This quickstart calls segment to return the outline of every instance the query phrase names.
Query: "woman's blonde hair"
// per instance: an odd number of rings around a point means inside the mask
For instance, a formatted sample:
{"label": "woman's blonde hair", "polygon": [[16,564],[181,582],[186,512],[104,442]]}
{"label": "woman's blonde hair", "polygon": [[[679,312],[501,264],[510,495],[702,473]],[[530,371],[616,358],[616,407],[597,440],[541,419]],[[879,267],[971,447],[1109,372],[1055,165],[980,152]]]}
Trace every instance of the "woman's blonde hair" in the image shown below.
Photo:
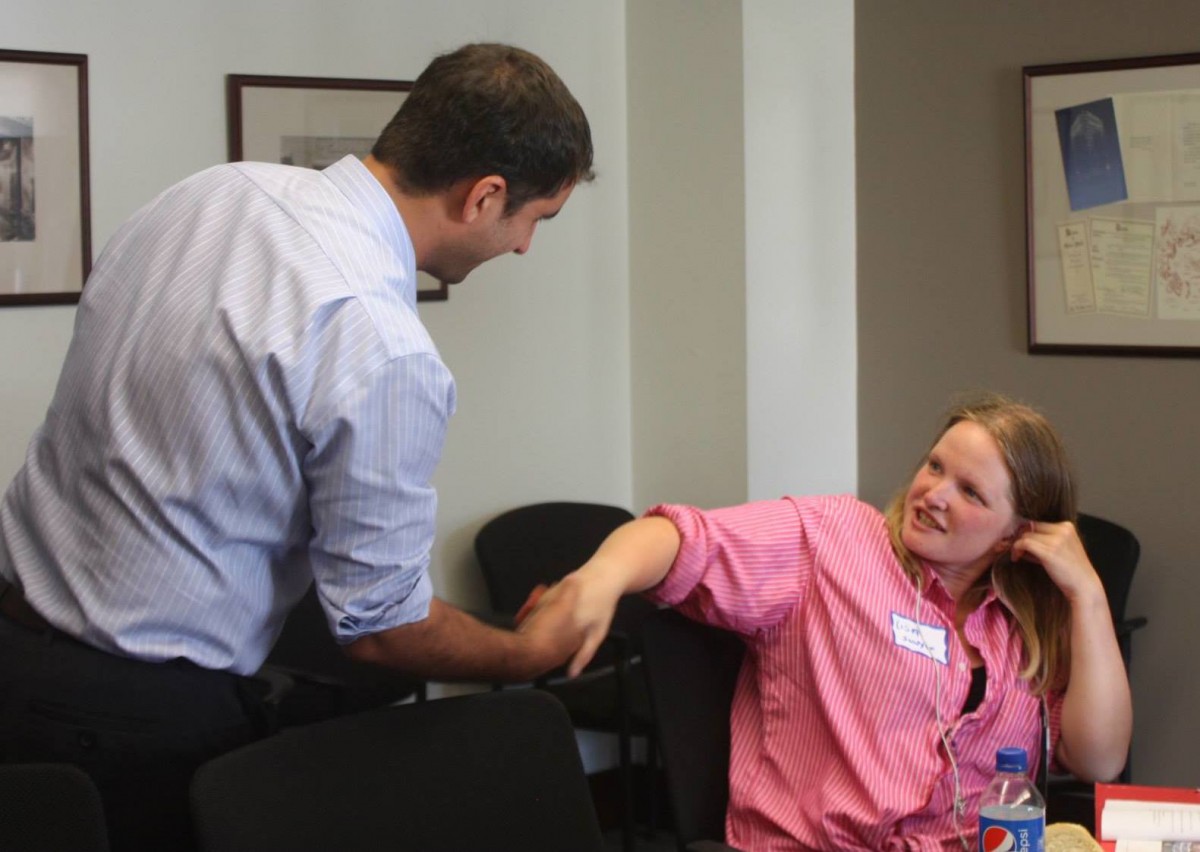
{"label": "woman's blonde hair", "polygon": [[[957,405],[950,410],[930,449],[957,423],[968,421],[980,425],[992,436],[999,448],[1011,480],[1011,499],[1016,515],[1023,520],[1054,522],[1077,520],[1073,479],[1061,439],[1045,418],[1030,407],[996,394],[987,394]],[[1023,641],[1025,661],[1020,675],[1028,680],[1035,695],[1064,688],[1069,679],[1070,606],[1065,597],[1043,569],[1026,563],[1013,563],[1007,550],[997,556],[990,570],[990,583],[1012,614]],[[919,559],[902,543],[901,535],[906,487],[891,500],[885,513],[892,545],[906,572],[919,587],[923,574]],[[982,597],[987,587],[985,583],[968,592]]]}

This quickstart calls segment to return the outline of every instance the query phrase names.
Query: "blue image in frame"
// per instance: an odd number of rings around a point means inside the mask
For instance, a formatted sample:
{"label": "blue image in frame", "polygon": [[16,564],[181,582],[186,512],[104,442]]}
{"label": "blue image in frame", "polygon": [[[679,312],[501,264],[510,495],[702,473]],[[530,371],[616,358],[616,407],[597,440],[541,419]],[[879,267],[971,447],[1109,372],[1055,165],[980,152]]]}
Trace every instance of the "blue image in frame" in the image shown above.
{"label": "blue image in frame", "polygon": [[1112,97],[1055,110],[1064,171],[1071,210],[1077,211],[1105,204],[1127,200],[1128,196]]}

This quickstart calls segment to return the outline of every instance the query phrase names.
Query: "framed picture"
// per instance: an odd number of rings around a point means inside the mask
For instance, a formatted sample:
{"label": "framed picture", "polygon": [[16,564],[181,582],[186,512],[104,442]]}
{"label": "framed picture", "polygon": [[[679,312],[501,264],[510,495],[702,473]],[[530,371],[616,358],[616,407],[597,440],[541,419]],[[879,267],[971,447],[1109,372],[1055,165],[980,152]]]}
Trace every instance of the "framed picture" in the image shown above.
{"label": "framed picture", "polygon": [[87,62],[86,55],[0,50],[0,306],[77,303],[91,266],[88,153]]}
{"label": "framed picture", "polygon": [[[246,160],[283,163],[312,168],[323,168],[349,154],[365,157],[412,87],[411,81],[273,76],[229,74],[227,78],[227,96],[230,161]],[[439,301],[448,299],[448,286],[419,271],[417,285],[418,301]]]}
{"label": "framed picture", "polygon": [[1129,355],[1200,356],[1200,54],[1181,55],[1024,67],[1029,348],[1030,352]]}

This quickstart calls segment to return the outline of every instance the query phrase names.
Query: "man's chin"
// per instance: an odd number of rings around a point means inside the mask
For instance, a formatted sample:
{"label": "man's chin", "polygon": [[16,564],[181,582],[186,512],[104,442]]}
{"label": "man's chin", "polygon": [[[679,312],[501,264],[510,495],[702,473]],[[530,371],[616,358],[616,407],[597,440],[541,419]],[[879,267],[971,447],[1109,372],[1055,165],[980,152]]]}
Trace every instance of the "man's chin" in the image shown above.
{"label": "man's chin", "polygon": [[436,280],[439,284],[450,285],[461,283],[467,276],[471,270],[464,272],[451,273],[445,272],[438,272],[430,270],[422,270]]}

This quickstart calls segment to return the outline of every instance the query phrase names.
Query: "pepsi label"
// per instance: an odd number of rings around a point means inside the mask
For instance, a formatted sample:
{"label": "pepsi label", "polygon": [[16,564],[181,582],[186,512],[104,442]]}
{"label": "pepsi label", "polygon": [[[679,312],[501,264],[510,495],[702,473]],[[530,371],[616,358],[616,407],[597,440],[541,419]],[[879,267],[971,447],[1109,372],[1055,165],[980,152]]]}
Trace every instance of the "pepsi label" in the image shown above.
{"label": "pepsi label", "polygon": [[[1045,819],[1040,809],[1020,807],[1015,808],[1001,807],[983,808],[980,816],[979,847],[980,852],[1044,852],[1044,833]],[[1013,809],[1023,811],[1020,817],[1012,813]]]}

